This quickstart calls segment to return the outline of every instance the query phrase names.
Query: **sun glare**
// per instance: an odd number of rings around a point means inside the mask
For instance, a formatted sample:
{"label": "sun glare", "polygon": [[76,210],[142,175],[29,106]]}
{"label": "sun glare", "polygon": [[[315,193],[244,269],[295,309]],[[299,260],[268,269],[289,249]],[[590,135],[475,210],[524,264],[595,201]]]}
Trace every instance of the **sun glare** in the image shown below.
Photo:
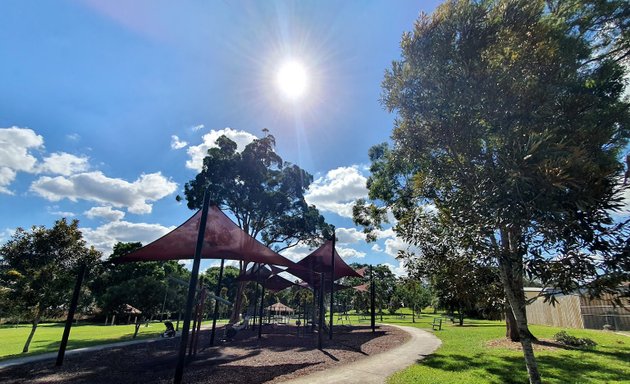
{"label": "sun glare", "polygon": [[300,63],[296,61],[288,61],[281,66],[277,73],[277,84],[281,92],[290,100],[296,100],[302,97],[306,92],[308,85],[307,73],[305,67]]}

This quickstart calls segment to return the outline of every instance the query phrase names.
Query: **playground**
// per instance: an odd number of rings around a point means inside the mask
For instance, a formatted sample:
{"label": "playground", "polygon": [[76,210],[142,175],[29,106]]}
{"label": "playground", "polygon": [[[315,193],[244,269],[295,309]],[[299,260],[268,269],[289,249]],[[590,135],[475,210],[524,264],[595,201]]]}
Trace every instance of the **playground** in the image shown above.
{"label": "playground", "polygon": [[[373,333],[371,327],[363,325],[335,327],[336,334],[333,340],[325,339],[322,351],[317,348],[317,335],[309,332],[303,333],[295,325],[264,325],[260,340],[255,328],[251,328],[240,331],[230,340],[222,340],[209,348],[210,331],[202,329],[199,335],[199,351],[189,358],[183,381],[198,383],[212,382],[233,383],[257,383],[286,381],[356,361],[391,349],[405,343],[410,337],[407,332],[391,326],[379,326]],[[8,367],[0,370],[0,381],[8,384],[29,382],[82,383],[134,383],[139,382],[172,383],[180,337],[170,338],[158,338],[142,343],[67,355],[63,367],[54,367],[50,360]],[[224,335],[224,328],[217,329],[219,335]]]}

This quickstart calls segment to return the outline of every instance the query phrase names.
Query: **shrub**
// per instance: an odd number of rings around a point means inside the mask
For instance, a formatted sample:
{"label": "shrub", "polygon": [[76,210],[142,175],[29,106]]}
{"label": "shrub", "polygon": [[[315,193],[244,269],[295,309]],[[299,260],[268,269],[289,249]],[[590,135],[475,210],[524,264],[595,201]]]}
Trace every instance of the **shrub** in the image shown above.
{"label": "shrub", "polygon": [[597,343],[591,339],[587,338],[580,338],[570,335],[565,331],[560,331],[554,335],[554,339],[559,342],[566,345],[574,347],[590,349],[597,347]]}

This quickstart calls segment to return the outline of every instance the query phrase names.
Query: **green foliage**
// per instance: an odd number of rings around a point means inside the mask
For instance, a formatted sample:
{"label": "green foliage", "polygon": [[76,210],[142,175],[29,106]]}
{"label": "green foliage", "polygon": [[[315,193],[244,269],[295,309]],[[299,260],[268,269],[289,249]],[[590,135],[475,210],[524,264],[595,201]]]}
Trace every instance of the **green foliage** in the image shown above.
{"label": "green foliage", "polygon": [[504,305],[504,295],[495,263],[492,259],[477,254],[469,248],[458,246],[462,234],[453,227],[443,225],[437,217],[432,215],[428,215],[420,220],[415,221],[412,226],[406,223],[400,226],[401,233],[413,232],[415,237],[416,253],[400,252],[398,258],[402,260],[410,273],[425,278],[430,284],[433,293],[438,299],[436,305],[451,312],[465,313],[471,317],[497,319],[501,317]]}
{"label": "green foliage", "polygon": [[[332,234],[332,227],[328,225],[315,207],[307,204],[303,195],[312,181],[312,175],[297,166],[284,161],[275,151],[275,138],[265,130],[266,136],[255,140],[244,148],[242,152],[238,152],[236,143],[224,135],[216,140],[216,147],[210,148],[203,162],[203,168],[199,174],[185,185],[184,192],[188,207],[192,209],[198,209],[202,207],[204,193],[208,193],[211,203],[233,214],[240,228],[255,238],[259,239],[266,245],[279,251],[299,244],[320,245],[323,238],[330,238]],[[239,288],[235,296],[234,307],[231,321],[236,322],[241,311],[245,285],[239,283]],[[247,262],[240,262],[240,272],[244,273],[247,268]]]}
{"label": "green foliage", "polygon": [[597,346],[596,342],[589,338],[581,338],[570,335],[564,330],[557,333],[553,336],[554,340],[555,340],[566,345],[581,348],[593,349]]}
{"label": "green foliage", "polygon": [[[225,294],[231,302],[236,295],[238,287],[238,283],[237,279],[239,275],[239,269],[232,266],[225,266],[223,273],[221,287],[226,290]],[[202,274],[204,283],[214,295],[218,282],[218,276],[220,271],[220,267],[210,267]]]}
{"label": "green foliage", "polygon": [[[104,263],[98,276],[89,283],[91,289],[97,299],[98,305],[105,314],[124,314],[124,304],[130,305],[142,311],[142,316],[148,318],[161,314],[163,306],[167,312],[178,312],[182,309],[188,285],[182,285],[181,281],[187,282],[189,278],[189,272],[176,261],[167,261],[165,262],[134,262],[118,264],[110,263]],[[116,243],[109,261],[141,247],[142,243]]]}
{"label": "green foliage", "polygon": [[404,306],[411,309],[413,317],[413,322],[415,322],[415,314],[421,313],[422,309],[431,304],[432,295],[428,287],[424,286],[420,281],[411,277],[407,277],[398,280],[396,287],[396,294],[404,304]]}
{"label": "green foliage", "polygon": [[185,185],[185,198],[190,209],[201,209],[205,190],[210,194],[210,201],[224,210],[232,212],[236,218],[240,227],[253,237],[261,239],[265,245],[274,246],[278,250],[295,245],[298,241],[316,246],[322,237],[329,238],[332,231],[314,206],[309,206],[304,199],[304,193],[312,181],[312,176],[304,170],[295,165],[285,162],[275,151],[275,138],[268,134],[264,137],[255,140],[244,148],[242,152],[237,152],[237,144],[225,136],[220,137],[216,142],[217,146],[209,149],[203,163],[203,169],[196,177]]}
{"label": "green foliage", "polygon": [[68,223],[64,218],[55,222],[53,228],[33,227],[30,232],[19,227],[9,241],[0,247],[0,283],[3,288],[0,292],[0,303],[3,307],[0,312],[28,320],[32,323],[32,329],[24,347],[24,352],[28,351],[30,342],[41,319],[51,316],[58,316],[67,308],[77,275],[79,264],[86,264],[89,268],[101,257],[99,252],[86,246],[76,220]]}
{"label": "green foliage", "polygon": [[[623,165],[620,158],[629,138],[630,106],[623,98],[625,70],[612,50],[627,43],[627,2],[582,2],[499,0],[482,2],[450,1],[440,5],[431,16],[421,14],[412,32],[402,35],[400,59],[393,62],[383,81],[383,103],[389,111],[398,113],[392,135],[393,147],[382,144],[370,149],[371,174],[368,180],[370,204],[360,200],[353,211],[355,221],[371,233],[387,218],[386,213],[390,209],[398,223],[394,229],[405,241],[417,245],[426,240],[423,231],[426,216],[436,215],[440,226],[457,230],[449,247],[465,257],[488,258],[496,262],[501,282],[518,326],[532,383],[540,382],[528,335],[523,288],[524,274],[566,293],[582,287],[596,296],[630,279],[629,234],[627,223],[616,223],[611,215],[623,207]],[[617,31],[597,36],[585,31],[610,25]],[[600,18],[615,14],[609,24]]]}

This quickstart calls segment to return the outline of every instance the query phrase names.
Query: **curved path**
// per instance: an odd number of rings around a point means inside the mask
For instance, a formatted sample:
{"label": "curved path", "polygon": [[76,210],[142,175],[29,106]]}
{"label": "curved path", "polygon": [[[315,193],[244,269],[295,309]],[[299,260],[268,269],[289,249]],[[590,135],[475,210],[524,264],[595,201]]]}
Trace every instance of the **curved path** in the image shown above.
{"label": "curved path", "polygon": [[440,346],[441,342],[433,333],[412,327],[387,324],[389,326],[400,328],[411,335],[411,339],[398,347],[360,360],[353,363],[346,364],[284,382],[281,384],[304,384],[365,383],[385,383],[387,378],[393,374],[408,367],[432,353]]}

